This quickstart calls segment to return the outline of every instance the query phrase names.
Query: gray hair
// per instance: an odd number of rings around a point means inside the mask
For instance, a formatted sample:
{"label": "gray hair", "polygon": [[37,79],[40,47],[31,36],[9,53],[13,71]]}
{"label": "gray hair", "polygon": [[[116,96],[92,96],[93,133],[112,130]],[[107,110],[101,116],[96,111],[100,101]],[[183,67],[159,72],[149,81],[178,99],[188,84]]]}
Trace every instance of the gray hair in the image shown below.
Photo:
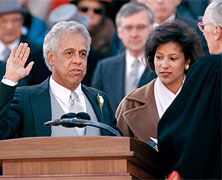
{"label": "gray hair", "polygon": [[61,21],[53,26],[51,30],[47,33],[44,40],[43,49],[43,54],[45,61],[45,63],[49,70],[51,71],[51,67],[48,60],[47,55],[47,54],[49,51],[53,53],[54,54],[56,54],[57,47],[59,38],[60,38],[62,34],[73,33],[78,33],[83,36],[86,40],[87,44],[87,54],[89,53],[90,49],[91,42],[91,38],[89,33],[85,26],[77,22],[73,21]]}
{"label": "gray hair", "polygon": [[215,25],[222,26],[222,0],[216,0],[212,2],[209,6],[209,11],[208,9],[210,21]]}
{"label": "gray hair", "polygon": [[150,23],[152,25],[154,21],[154,16],[151,10],[146,6],[140,3],[133,2],[129,2],[129,3],[124,4],[120,9],[117,14],[116,17],[116,25],[117,27],[121,25],[120,22],[122,17],[126,17],[141,11],[144,10],[146,11],[149,17]]}

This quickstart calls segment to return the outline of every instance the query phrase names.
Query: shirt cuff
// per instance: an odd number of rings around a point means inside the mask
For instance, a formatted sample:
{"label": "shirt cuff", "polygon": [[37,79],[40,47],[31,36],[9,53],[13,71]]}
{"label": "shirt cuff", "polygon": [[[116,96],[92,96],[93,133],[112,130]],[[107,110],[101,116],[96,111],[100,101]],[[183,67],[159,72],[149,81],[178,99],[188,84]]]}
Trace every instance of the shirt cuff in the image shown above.
{"label": "shirt cuff", "polygon": [[17,82],[15,82],[11,80],[7,79],[4,77],[3,78],[1,82],[6,85],[11,86],[15,86],[19,83]]}

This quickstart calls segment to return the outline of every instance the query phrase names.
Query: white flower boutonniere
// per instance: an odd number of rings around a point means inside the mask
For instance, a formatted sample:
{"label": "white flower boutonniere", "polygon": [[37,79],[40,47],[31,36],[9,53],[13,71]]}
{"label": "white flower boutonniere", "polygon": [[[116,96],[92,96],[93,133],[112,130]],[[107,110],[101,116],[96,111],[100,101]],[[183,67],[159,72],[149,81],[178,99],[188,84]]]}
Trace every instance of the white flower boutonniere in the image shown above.
{"label": "white flower boutonniere", "polygon": [[104,99],[98,92],[97,98],[97,102],[99,106],[102,116],[103,118],[103,114],[102,110],[104,103]]}

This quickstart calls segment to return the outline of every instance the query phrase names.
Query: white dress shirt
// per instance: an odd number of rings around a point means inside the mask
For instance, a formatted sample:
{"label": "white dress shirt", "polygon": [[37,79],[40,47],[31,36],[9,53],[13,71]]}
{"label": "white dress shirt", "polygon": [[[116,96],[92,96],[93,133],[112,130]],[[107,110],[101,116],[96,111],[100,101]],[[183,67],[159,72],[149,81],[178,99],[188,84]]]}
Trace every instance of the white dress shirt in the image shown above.
{"label": "white dress shirt", "polygon": [[[70,100],[71,91],[67,89],[59,84],[54,80],[53,79],[51,75],[50,80],[50,82],[49,83],[51,92],[53,93],[56,99],[64,111],[65,113],[69,113],[69,109],[71,104],[71,98]],[[81,88],[81,84],[80,84],[75,91],[76,92],[83,107],[84,111],[85,112],[86,112],[86,108],[85,95],[82,90]]]}
{"label": "white dress shirt", "polygon": [[130,73],[132,70],[132,65],[135,59],[138,59],[140,61],[139,66],[138,77],[136,78],[140,79],[145,70],[146,66],[143,56],[144,55],[141,55],[137,58],[133,57],[129,52],[130,51],[126,50],[126,64],[125,77],[128,78]]}
{"label": "white dress shirt", "polygon": [[[175,94],[166,87],[161,81],[159,77],[158,77],[155,82],[154,87],[154,94],[157,110],[160,119],[164,113],[176,97],[179,93],[180,92],[183,85],[183,83],[179,89],[176,94]],[[183,82],[184,82],[186,76],[184,76],[184,78]]]}

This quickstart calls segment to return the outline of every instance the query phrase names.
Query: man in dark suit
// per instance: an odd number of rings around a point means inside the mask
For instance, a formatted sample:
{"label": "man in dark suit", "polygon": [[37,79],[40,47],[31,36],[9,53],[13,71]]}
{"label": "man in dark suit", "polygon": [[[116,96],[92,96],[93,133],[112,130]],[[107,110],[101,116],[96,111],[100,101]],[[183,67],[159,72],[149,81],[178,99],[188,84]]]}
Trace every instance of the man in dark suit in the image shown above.
{"label": "man in dark suit", "polygon": [[52,76],[40,84],[35,86],[15,87],[16,82],[28,75],[32,68],[34,62],[30,62],[26,67],[24,66],[28,57],[30,50],[27,43],[21,43],[18,48],[14,48],[7,62],[7,67],[5,77],[0,84],[0,139],[5,139],[17,137],[50,136],[67,136],[90,135],[112,135],[108,132],[94,128],[67,128],[59,126],[48,127],[43,125],[46,121],[59,118],[64,114],[70,112],[87,112],[90,116],[92,121],[102,122],[115,128],[116,121],[112,110],[108,100],[104,93],[95,89],[81,85],[81,82],[86,72],[87,57],[89,52],[91,40],[90,36],[86,28],[82,24],[72,21],[67,22],[63,21],[55,25],[45,37],[43,48],[44,52],[45,62],[48,67],[52,72]]}
{"label": "man in dark suit", "polygon": [[35,60],[35,64],[30,73],[25,79],[27,83],[27,85],[32,85],[41,83],[44,80],[50,75],[50,72],[46,66],[44,62],[43,56],[42,47],[31,41],[27,38],[27,36],[22,33],[22,28],[24,20],[24,11],[19,4],[18,0],[11,0],[7,1],[0,1],[0,59],[4,61],[6,61],[8,57],[10,52],[14,46],[18,46],[20,42],[24,42],[28,43],[31,50],[29,58],[27,62],[28,63]]}
{"label": "man in dark suit", "polygon": [[[99,62],[94,73],[91,86],[106,92],[111,102],[112,107],[115,112],[118,105],[124,96],[126,95],[136,88],[146,84],[154,78],[156,77],[155,73],[144,64],[143,58],[144,46],[147,38],[149,34],[152,29],[152,25],[153,19],[152,12],[145,6],[141,4],[129,2],[122,6],[116,17],[116,22],[118,34],[119,37],[122,41],[126,49],[126,51],[116,56],[105,59]],[[135,75],[136,77],[136,82],[134,87],[129,89],[130,82],[133,78],[131,75],[134,70],[134,65],[137,61],[138,69]]]}

